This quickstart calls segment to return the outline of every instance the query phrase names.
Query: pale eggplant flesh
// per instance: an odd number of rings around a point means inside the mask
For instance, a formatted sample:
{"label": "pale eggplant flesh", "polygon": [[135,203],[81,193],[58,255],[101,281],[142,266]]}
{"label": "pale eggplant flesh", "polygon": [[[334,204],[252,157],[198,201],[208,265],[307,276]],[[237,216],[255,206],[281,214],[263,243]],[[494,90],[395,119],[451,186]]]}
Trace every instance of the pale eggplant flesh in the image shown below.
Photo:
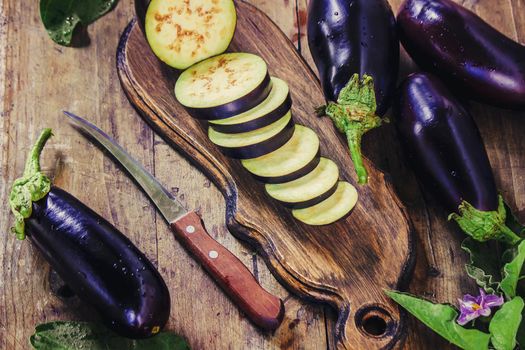
{"label": "pale eggplant flesh", "polygon": [[237,15],[233,0],[194,0],[190,1],[182,0],[152,0],[147,9],[145,23],[145,30],[146,38],[152,50],[158,58],[169,66],[178,69],[185,69],[207,58],[221,54],[227,49],[234,35]]}
{"label": "pale eggplant flesh", "polygon": [[265,189],[269,196],[288,208],[297,209],[309,207],[319,203],[331,196],[337,189],[339,174],[338,166],[331,160],[322,157],[317,167],[309,173],[298,179],[288,182],[280,184],[266,184]]}
{"label": "pale eggplant flesh", "polygon": [[175,85],[175,95],[180,104],[195,118],[209,120],[228,118],[244,112],[260,104],[270,93],[272,86],[266,63],[262,58],[256,55],[247,53],[226,53],[200,62],[183,71],[178,78]]}
{"label": "pale eggplant flesh", "polygon": [[242,133],[258,129],[266,126],[276,121],[292,108],[292,101],[287,84],[278,78],[272,77],[272,88],[267,98],[258,105],[251,109],[245,112],[230,118],[215,120],[210,120],[209,122],[215,130],[226,133]]}
{"label": "pale eggplant flesh", "polygon": [[340,220],[348,215],[356,205],[358,198],[358,194],[356,188],[348,182],[340,181],[335,192],[329,197],[323,201],[313,206],[301,209],[294,209],[291,214],[298,220],[308,225],[315,226],[328,225]]}
{"label": "pale eggplant flesh", "polygon": [[218,146],[222,153],[231,158],[238,159],[248,159],[260,157],[272,152],[278,149],[288,142],[293,135],[295,127],[294,121],[290,111],[286,115],[276,122],[263,128],[245,133],[231,134],[220,133],[214,130],[210,126],[208,135],[211,141]]}
{"label": "pale eggplant flesh", "polygon": [[311,129],[301,125],[296,125],[294,133],[288,142],[278,149],[261,157],[243,160],[242,165],[260,181],[267,183],[279,183],[288,182],[299,178],[311,172],[318,164],[320,160],[319,153],[320,144],[317,134]]}

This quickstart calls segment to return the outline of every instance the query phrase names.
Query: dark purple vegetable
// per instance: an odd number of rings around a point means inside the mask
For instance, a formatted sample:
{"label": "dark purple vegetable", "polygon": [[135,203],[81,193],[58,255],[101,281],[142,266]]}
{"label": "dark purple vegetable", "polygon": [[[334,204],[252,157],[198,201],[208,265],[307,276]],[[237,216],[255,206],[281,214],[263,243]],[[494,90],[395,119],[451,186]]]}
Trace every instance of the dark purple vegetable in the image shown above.
{"label": "dark purple vegetable", "polygon": [[451,214],[450,218],[456,220],[462,229],[476,239],[483,241],[495,237],[513,243],[519,239],[505,224],[506,213],[502,199],[498,194],[490,164],[478,128],[467,110],[460,104],[437,78],[425,73],[411,74],[401,85],[398,97],[394,105],[398,133],[405,152],[418,178],[425,188],[432,192],[438,200]]}
{"label": "dark purple vegetable", "polygon": [[406,0],[397,17],[401,42],[415,62],[422,68],[435,74],[445,81],[455,92],[482,102],[513,109],[525,109],[525,47],[505,36],[472,12],[450,0]]}
{"label": "dark purple vegetable", "polygon": [[321,82],[328,104],[325,113],[332,118],[339,130],[347,135],[352,157],[360,183],[366,183],[368,175],[362,163],[360,142],[362,135],[371,129],[379,126],[381,121],[379,117],[383,116],[389,108],[397,79],[399,64],[399,46],[394,16],[390,6],[386,0],[311,0],[308,9],[308,39],[310,50],[319,73]]}
{"label": "dark purple vegetable", "polygon": [[160,274],[144,254],[135,247],[132,242],[102,217],[68,193],[51,185],[49,179],[40,172],[39,156],[46,141],[51,135],[51,129],[45,129],[31,153],[23,177],[15,182],[9,201],[18,221],[14,229],[18,238],[24,239],[25,228],[29,238],[60,276],[77,295],[96,310],[108,327],[121,335],[131,338],[144,338],[157,334],[167,322],[170,311],[170,296],[166,285]]}
{"label": "dark purple vegetable", "polygon": [[353,75],[357,73],[362,78],[366,74],[373,78],[377,109],[373,112],[382,117],[389,108],[396,84],[399,64],[399,46],[394,15],[388,2],[384,0],[310,0],[308,10],[308,38],[309,46],[319,73],[326,100],[336,102],[340,92],[348,83]]}
{"label": "dark purple vegetable", "polygon": [[137,23],[138,21],[140,27],[144,32],[145,19],[148,6],[149,6],[150,0],[136,0],[134,2],[135,12],[137,19]]}

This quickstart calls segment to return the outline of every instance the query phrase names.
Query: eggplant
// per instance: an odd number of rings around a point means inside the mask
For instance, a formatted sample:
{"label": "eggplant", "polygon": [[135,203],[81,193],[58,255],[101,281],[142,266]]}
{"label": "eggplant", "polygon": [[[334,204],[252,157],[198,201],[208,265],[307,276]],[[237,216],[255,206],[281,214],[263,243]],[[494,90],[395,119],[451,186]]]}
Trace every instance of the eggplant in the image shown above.
{"label": "eggplant", "polygon": [[308,8],[307,34],[310,51],[318,70],[325,97],[328,102],[326,108],[320,110],[321,114],[329,116],[334,122],[338,129],[347,136],[351,154],[360,184],[367,183],[368,175],[361,158],[361,137],[368,131],[381,125],[381,119],[388,110],[395,90],[399,66],[399,46],[394,15],[390,6],[386,0],[310,0]]}
{"label": "eggplant", "polygon": [[272,86],[266,63],[262,58],[256,55],[247,53],[227,53],[207,59],[192,66],[180,74],[175,85],[175,96],[193,118],[211,120],[228,118],[244,112],[256,106],[266,99],[271,90]]}
{"label": "eggplant", "polygon": [[216,131],[227,133],[242,133],[252,131],[268,125],[278,120],[290,110],[292,105],[292,101],[287,83],[280,79],[275,77],[271,77],[271,81],[272,87],[270,92],[266,99],[252,109],[240,114],[229,118],[216,120],[210,120],[209,122]]}
{"label": "eggplant", "polygon": [[326,158],[322,158],[316,168],[307,174],[300,178],[292,181],[280,184],[266,184],[265,189],[269,196],[279,202],[284,206],[295,209],[299,209],[309,207],[319,203],[331,196],[336,191],[339,175],[339,170],[337,165],[331,160]]}
{"label": "eggplant", "polygon": [[135,13],[139,26],[145,35],[145,21],[147,9],[149,5],[150,1],[151,0],[134,0],[134,3]]}
{"label": "eggplant", "polygon": [[511,109],[525,110],[525,47],[505,36],[469,10],[450,0],[407,0],[403,4],[397,17],[400,38],[403,45],[414,61],[423,69],[440,77],[458,94],[488,104]]}
{"label": "eggplant", "polygon": [[52,185],[50,179],[40,172],[39,156],[45,144],[51,135],[51,129],[44,129],[37,142],[31,151],[23,177],[15,181],[10,197],[10,204],[16,219],[14,230],[19,239],[24,239],[26,232],[32,244],[36,247],[64,281],[84,302],[96,310],[108,328],[123,336],[130,338],[143,338],[155,335],[164,327],[169,317],[170,309],[170,296],[167,286],[158,271],[142,252],[125,236],[112,225],[69,193]]}
{"label": "eggplant", "polygon": [[350,213],[357,203],[358,195],[356,188],[349,183],[348,182],[340,181],[337,186],[336,191],[329,197],[323,201],[313,206],[301,209],[296,209],[292,210],[292,215],[298,220],[308,225],[318,226],[331,224],[345,217]]}
{"label": "eggplant", "polygon": [[301,125],[296,125],[294,132],[290,140],[281,147],[274,151],[257,158],[241,160],[242,165],[246,169],[258,180],[265,183],[282,183],[295,180],[309,173],[315,169],[319,163],[320,159],[319,155],[320,143],[317,134],[311,129]]}
{"label": "eggplant", "polygon": [[498,193],[489,160],[477,126],[468,111],[436,77],[427,73],[416,73],[411,75],[401,84],[394,106],[396,128],[405,154],[423,187],[433,194],[437,200],[450,214],[449,219],[454,219],[465,232],[480,241],[496,238],[512,244],[521,239],[505,225],[506,211],[502,198]]}
{"label": "eggplant", "polygon": [[147,40],[152,50],[161,61],[176,69],[185,69],[200,61],[222,53],[227,49],[234,35],[236,24],[236,10],[232,0],[216,0],[212,1],[204,0],[152,0],[146,10],[144,30]]}
{"label": "eggplant", "polygon": [[245,159],[256,158],[272,152],[278,149],[288,142],[294,133],[295,124],[290,110],[276,122],[262,128],[244,133],[227,134],[215,131],[213,127],[209,127],[208,134],[209,138],[214,144],[218,146],[222,153],[229,157],[237,159]]}

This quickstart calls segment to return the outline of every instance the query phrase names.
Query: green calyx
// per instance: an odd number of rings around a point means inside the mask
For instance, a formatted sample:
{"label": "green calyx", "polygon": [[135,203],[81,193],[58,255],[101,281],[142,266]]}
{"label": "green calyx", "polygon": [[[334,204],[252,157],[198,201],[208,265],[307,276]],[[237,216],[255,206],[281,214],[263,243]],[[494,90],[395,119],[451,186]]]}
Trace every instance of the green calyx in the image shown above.
{"label": "green calyx", "polygon": [[49,178],[41,172],[40,165],[40,155],[47,141],[52,135],[52,129],[46,128],[41,133],[36,143],[31,150],[27,159],[23,176],[14,181],[12,189],[9,198],[9,203],[12,211],[15,217],[15,224],[12,230],[18,239],[23,240],[25,237],[25,220],[31,216],[32,212],[32,203],[45,197],[50,190],[51,186],[51,182]]}
{"label": "green calyx", "polygon": [[318,111],[331,118],[338,130],[346,135],[351,157],[353,161],[359,184],[366,184],[368,181],[368,174],[363,162],[361,147],[362,136],[370,130],[379,127],[383,120],[375,114],[376,108],[376,101],[374,87],[373,78],[365,74],[361,81],[358,73],[354,74],[346,86],[341,91],[337,99],[337,103],[329,102],[323,110]]}
{"label": "green calyx", "polygon": [[494,239],[508,244],[513,245],[521,241],[521,238],[506,225],[507,214],[502,196],[500,195],[498,199],[499,202],[498,209],[494,211],[481,211],[472,206],[469,202],[464,201],[459,205],[458,210],[459,214],[455,213],[450,214],[448,219],[456,221],[460,228],[466,233],[474,239],[478,241],[483,242]]}

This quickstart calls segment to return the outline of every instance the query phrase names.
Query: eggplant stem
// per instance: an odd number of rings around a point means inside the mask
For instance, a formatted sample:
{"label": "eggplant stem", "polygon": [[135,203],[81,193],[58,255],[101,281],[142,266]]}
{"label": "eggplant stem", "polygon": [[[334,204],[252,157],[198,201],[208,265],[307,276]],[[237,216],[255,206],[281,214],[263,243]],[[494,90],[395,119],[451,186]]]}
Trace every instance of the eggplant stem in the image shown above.
{"label": "eggplant stem", "polygon": [[498,195],[498,206],[497,210],[491,211],[485,211],[479,210],[465,200],[459,205],[457,213],[450,214],[448,220],[455,220],[460,228],[467,234],[477,241],[484,242],[490,240],[496,240],[501,241],[507,244],[514,245],[522,240],[517,234],[506,225],[507,212],[506,214],[505,204],[501,195]]}
{"label": "eggplant stem", "polygon": [[[341,91],[338,97],[337,103],[329,102],[324,111],[327,116],[330,117],[337,129],[346,136],[350,153],[358,179],[358,184],[362,185],[368,183],[368,174],[364,164],[361,149],[361,143],[363,135],[370,130],[380,126],[382,123],[382,119],[375,115],[376,107],[375,93],[373,79],[369,76],[365,74],[361,80],[358,74],[354,74],[346,86]],[[319,108],[315,111],[318,113],[323,110]]]}
{"label": "eggplant stem", "polygon": [[346,129],[346,135],[350,153],[358,179],[358,183],[362,185],[367,183],[368,179],[368,174],[365,166],[364,166],[362,154],[361,149],[361,142],[363,133],[356,127],[350,127]]}
{"label": "eggplant stem", "polygon": [[23,176],[14,181],[9,198],[9,203],[12,211],[15,217],[15,225],[11,229],[15,234],[18,239],[23,240],[25,237],[25,220],[31,216],[33,202],[37,201],[45,197],[51,189],[51,182],[49,178],[41,172],[40,161],[40,156],[46,143],[52,135],[52,129],[46,128],[41,133],[34,146],[32,147],[25,165]]}
{"label": "eggplant stem", "polygon": [[41,171],[40,160],[40,156],[47,141],[52,135],[52,129],[46,127],[41,133],[39,137],[29,153],[29,157],[26,161],[25,167],[23,175],[24,178],[29,177]]}
{"label": "eggplant stem", "polygon": [[502,224],[503,225],[499,225],[500,233],[501,233],[500,240],[504,241],[506,243],[511,245],[515,245],[516,244],[522,240],[522,238],[520,237],[506,225]]}

